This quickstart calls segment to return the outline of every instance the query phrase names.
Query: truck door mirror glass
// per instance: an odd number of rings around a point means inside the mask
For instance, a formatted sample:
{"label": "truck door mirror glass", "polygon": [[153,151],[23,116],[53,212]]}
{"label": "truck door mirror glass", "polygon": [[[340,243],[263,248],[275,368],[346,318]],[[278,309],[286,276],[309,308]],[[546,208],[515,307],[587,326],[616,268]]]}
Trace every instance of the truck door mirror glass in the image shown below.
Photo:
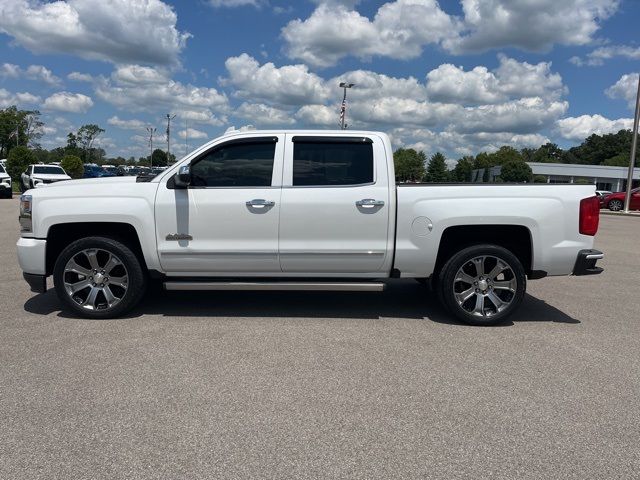
{"label": "truck door mirror glass", "polygon": [[190,185],[191,181],[191,174],[189,165],[185,165],[180,167],[178,172],[175,176],[175,180],[174,180],[176,188],[186,188]]}

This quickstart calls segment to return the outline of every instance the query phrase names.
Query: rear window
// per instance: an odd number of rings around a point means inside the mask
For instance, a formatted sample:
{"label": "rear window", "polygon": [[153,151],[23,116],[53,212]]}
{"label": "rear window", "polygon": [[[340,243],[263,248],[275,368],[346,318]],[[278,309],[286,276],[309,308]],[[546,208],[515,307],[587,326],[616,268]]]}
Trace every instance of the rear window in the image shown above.
{"label": "rear window", "polygon": [[341,138],[334,140],[320,138],[316,140],[312,137],[294,138],[293,169],[293,186],[321,186],[354,185],[373,183],[374,179],[373,149],[371,141],[367,139],[357,138],[351,139]]}
{"label": "rear window", "polygon": [[33,169],[34,174],[52,174],[65,175],[65,174],[64,170],[60,167],[54,166],[34,166],[34,171]]}

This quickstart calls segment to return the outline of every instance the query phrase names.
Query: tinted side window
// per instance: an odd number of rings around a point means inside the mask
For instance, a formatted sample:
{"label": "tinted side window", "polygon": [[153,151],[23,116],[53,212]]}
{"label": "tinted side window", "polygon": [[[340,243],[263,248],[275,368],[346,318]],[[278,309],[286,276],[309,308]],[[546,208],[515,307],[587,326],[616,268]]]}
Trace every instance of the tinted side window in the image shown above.
{"label": "tinted side window", "polygon": [[371,143],[358,142],[350,143],[340,142],[336,143],[294,142],[293,167],[293,186],[353,185],[370,183],[374,181],[373,149]]}
{"label": "tinted side window", "polygon": [[213,149],[191,166],[192,185],[196,186],[217,187],[250,187],[271,186],[275,149],[275,142],[255,143],[225,145]]}

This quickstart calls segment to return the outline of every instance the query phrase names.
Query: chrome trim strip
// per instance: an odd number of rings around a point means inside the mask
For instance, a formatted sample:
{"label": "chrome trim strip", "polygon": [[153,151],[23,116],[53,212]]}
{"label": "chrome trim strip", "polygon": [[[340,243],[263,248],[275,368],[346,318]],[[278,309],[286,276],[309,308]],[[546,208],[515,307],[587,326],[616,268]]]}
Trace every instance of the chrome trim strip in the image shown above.
{"label": "chrome trim strip", "polygon": [[164,282],[164,290],[173,291],[256,291],[363,291],[378,292],[384,290],[386,285],[378,282],[361,282],[359,283],[351,282],[262,282]]}
{"label": "chrome trim strip", "polygon": [[192,256],[268,256],[277,257],[278,253],[275,251],[263,251],[265,252],[257,251],[196,251],[184,250],[186,251],[168,252],[160,252],[160,257]]}
{"label": "chrome trim strip", "polygon": [[595,259],[602,259],[604,258],[604,254],[602,253],[598,254],[594,254],[588,255],[587,254],[586,259],[590,260]]}
{"label": "chrome trim strip", "polygon": [[284,250],[280,251],[280,255],[306,255],[329,256],[384,256],[387,252],[383,250],[350,251],[313,251],[291,250]]}

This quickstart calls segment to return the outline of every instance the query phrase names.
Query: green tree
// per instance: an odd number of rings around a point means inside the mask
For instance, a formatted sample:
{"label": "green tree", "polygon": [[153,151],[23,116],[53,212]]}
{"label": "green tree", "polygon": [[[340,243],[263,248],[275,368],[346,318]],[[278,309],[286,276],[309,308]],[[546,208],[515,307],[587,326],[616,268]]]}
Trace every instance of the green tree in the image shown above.
{"label": "green tree", "polygon": [[472,174],[474,166],[474,157],[470,156],[465,156],[458,160],[452,172],[452,177],[455,181],[462,182],[470,182],[472,179]]}
{"label": "green tree", "polygon": [[446,158],[441,152],[437,152],[430,159],[427,167],[427,171],[425,179],[427,182],[436,183],[440,183],[445,182],[449,180],[449,173],[446,162]]}
{"label": "green tree", "polygon": [[471,182],[477,182],[481,180],[486,183],[489,179],[489,168],[492,166],[490,156],[485,152],[481,152],[474,158],[473,165],[473,169],[476,172],[472,172]]}
{"label": "green tree", "polygon": [[166,152],[160,149],[155,149],[152,153],[152,165],[155,167],[162,167],[167,166],[167,156]]}
{"label": "green tree", "polygon": [[489,166],[493,166],[502,165],[510,161],[514,160],[523,161],[523,158],[520,152],[514,148],[509,146],[502,146],[495,152],[488,155]]}
{"label": "green tree", "polygon": [[533,174],[531,169],[527,163],[522,160],[516,160],[511,160],[504,163],[501,168],[500,178],[505,182],[515,182],[519,183],[526,182],[531,182],[533,179]]}
{"label": "green tree", "polygon": [[560,163],[562,160],[564,151],[555,144],[553,143],[546,143],[533,152],[529,159],[524,159],[527,161],[547,163]]}
{"label": "green tree", "polygon": [[400,148],[394,152],[394,162],[396,181],[401,182],[419,182],[423,180],[425,173],[425,163],[426,157],[424,152],[418,152],[414,149],[408,149]]}
{"label": "green tree", "polygon": [[84,171],[84,164],[81,158],[77,156],[71,155],[65,155],[61,162],[61,166],[67,173],[70,177],[75,179],[83,177]]}
{"label": "green tree", "polygon": [[613,157],[606,159],[603,163],[603,165],[612,166],[617,166],[628,167],[630,160],[630,154],[626,153],[621,153]]}
{"label": "green tree", "polygon": [[105,130],[95,124],[87,124],[80,127],[80,128],[75,135],[75,139],[78,147],[82,149],[84,154],[84,159],[86,163],[89,159],[89,155],[90,151],[93,147],[95,141]]}
{"label": "green tree", "polygon": [[11,176],[14,181],[19,183],[21,175],[27,168],[31,164],[35,163],[35,157],[30,149],[25,146],[19,146],[11,149],[7,158],[6,167],[7,173]]}
{"label": "green tree", "polygon": [[0,157],[8,156],[9,151],[17,146],[25,146],[32,145],[36,147],[38,146],[36,142],[42,135],[42,128],[44,124],[40,119],[40,112],[36,110],[20,110],[15,106],[11,106],[0,111]]}
{"label": "green tree", "polygon": [[535,175],[533,179],[534,183],[547,183],[547,176],[543,175]]}
{"label": "green tree", "polygon": [[574,163],[596,165],[600,165],[604,164],[606,160],[615,157],[620,154],[630,155],[632,139],[632,135],[631,130],[621,130],[616,133],[600,135],[593,134],[586,138],[582,144],[569,150],[570,155],[566,157],[567,163]]}

